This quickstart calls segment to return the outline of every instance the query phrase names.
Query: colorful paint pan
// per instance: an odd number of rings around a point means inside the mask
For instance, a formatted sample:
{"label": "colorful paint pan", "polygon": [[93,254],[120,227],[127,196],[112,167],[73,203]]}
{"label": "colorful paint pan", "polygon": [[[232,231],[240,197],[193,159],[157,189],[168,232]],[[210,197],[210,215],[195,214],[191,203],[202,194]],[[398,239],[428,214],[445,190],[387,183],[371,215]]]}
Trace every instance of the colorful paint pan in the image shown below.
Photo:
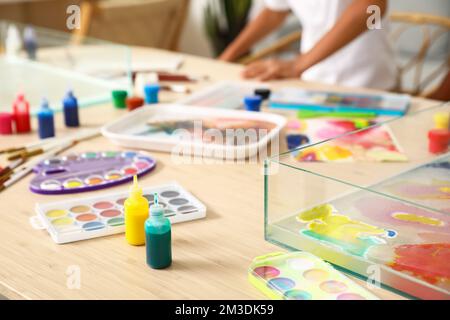
{"label": "colorful paint pan", "polygon": [[297,252],[283,253],[277,252],[258,257],[254,259],[248,271],[248,278],[251,284],[261,291],[271,299],[298,300],[359,300],[363,299],[372,300],[377,300],[378,298],[367,290],[361,287],[328,264],[315,256],[306,252]]}
{"label": "colorful paint pan", "polygon": [[[128,189],[111,194],[86,198],[70,198],[64,201],[36,205],[37,218],[40,220],[56,243],[64,243],[87,239],[124,232],[124,203],[128,196]],[[171,195],[175,199],[183,199],[188,202],[184,207],[190,210],[181,210],[183,206],[173,205],[162,201],[158,202],[164,207],[164,215],[170,219],[171,223],[177,223],[202,218],[206,216],[206,208],[200,201],[175,182],[167,185],[145,188],[143,190],[143,195],[150,199],[149,204],[153,203],[155,193],[168,195],[167,200]]]}
{"label": "colorful paint pan", "polygon": [[37,165],[34,169],[36,176],[32,180],[30,184],[30,189],[34,192],[44,194],[60,194],[81,192],[95,190],[109,187],[131,181],[134,175],[140,176],[149,172],[155,167],[156,162],[153,158],[142,153],[131,151],[120,152],[116,151],[105,151],[103,152],[86,152],[79,154],[70,154],[65,156],[48,159]]}

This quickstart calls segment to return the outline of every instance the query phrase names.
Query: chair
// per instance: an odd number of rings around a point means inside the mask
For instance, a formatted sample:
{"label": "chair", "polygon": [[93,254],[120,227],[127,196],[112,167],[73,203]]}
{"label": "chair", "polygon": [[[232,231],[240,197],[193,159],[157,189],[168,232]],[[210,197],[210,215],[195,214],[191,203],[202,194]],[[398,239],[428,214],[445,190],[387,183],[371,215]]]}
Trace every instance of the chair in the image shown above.
{"label": "chair", "polygon": [[[424,64],[431,48],[438,40],[450,31],[450,18],[419,13],[399,12],[393,12],[390,17],[393,25],[391,34],[391,38],[394,43],[400,39],[401,35],[411,28],[418,27],[422,30],[423,37],[419,48],[405,63],[397,62],[399,74],[396,91],[416,95],[426,95],[433,80],[442,75],[445,75],[450,65],[450,54],[447,52],[447,57],[443,59],[443,62],[426,75],[423,71]],[[257,52],[241,58],[237,62],[244,64],[248,64],[254,61],[277,54],[286,50],[292,43],[301,40],[301,31],[296,31],[282,38],[272,45]],[[413,72],[413,79],[411,87],[406,88],[404,79],[409,72]]]}
{"label": "chair", "polygon": [[189,0],[102,0],[98,1],[86,0],[81,3],[81,11],[83,15],[81,29],[74,32],[72,42],[76,44],[82,42],[84,36],[90,36],[97,38],[130,45],[154,47],[171,50],[176,50],[189,5]]}

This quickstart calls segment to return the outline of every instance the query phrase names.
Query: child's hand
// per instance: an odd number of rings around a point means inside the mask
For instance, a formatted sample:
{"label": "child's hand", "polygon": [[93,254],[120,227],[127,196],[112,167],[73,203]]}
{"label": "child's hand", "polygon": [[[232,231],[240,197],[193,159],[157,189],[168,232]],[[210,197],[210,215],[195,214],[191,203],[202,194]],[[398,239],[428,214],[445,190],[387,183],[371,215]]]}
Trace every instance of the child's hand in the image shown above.
{"label": "child's hand", "polygon": [[266,81],[274,79],[291,78],[299,78],[301,74],[296,67],[296,60],[286,60],[271,59],[267,60],[257,61],[250,64],[246,67],[242,73],[242,76],[247,79],[250,78],[254,78],[261,81]]}

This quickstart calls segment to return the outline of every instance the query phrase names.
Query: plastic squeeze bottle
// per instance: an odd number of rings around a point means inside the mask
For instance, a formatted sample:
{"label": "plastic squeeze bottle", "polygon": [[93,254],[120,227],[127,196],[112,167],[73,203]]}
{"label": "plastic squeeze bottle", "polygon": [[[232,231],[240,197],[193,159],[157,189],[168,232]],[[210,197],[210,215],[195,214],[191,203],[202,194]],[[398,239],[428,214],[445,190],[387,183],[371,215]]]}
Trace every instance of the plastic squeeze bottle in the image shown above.
{"label": "plastic squeeze bottle", "polygon": [[142,188],[138,186],[137,177],[135,174],[133,182],[133,185],[130,189],[129,197],[125,201],[124,205],[125,227],[125,236],[128,243],[132,245],[145,245],[145,238],[144,225],[149,213],[149,204],[147,199],[143,197],[143,193]]}
{"label": "plastic squeeze bottle", "polygon": [[171,243],[171,224],[169,219],[164,216],[164,210],[162,206],[158,204],[158,195],[154,194],[154,203],[150,208],[150,215],[145,224],[146,255],[147,264],[154,269],[162,269],[170,266],[172,262]]}

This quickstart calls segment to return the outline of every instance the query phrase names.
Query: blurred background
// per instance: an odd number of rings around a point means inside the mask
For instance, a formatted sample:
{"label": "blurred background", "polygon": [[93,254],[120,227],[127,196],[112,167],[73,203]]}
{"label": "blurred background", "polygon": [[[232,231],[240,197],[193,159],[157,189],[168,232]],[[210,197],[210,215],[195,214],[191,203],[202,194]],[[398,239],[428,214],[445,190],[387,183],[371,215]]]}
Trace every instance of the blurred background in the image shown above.
{"label": "blurred background", "polygon": [[[66,10],[69,5],[76,4],[80,6],[82,14],[82,31],[75,31],[84,35],[119,43],[160,48],[207,57],[216,57],[245,25],[247,21],[256,15],[264,5],[264,0],[24,0],[0,0],[0,18],[64,31],[68,31],[66,27]],[[444,25],[450,21],[450,0],[390,0],[390,13],[409,13],[397,22],[398,26],[407,23],[407,27],[401,26],[392,32],[399,66],[420,62],[421,78],[431,74],[431,82],[440,81],[441,74],[434,76],[433,71],[448,63],[448,55],[450,51],[450,39],[449,28],[435,35],[431,34],[436,26],[428,20],[420,20],[420,16],[445,18]],[[273,55],[289,55],[298,52],[299,42],[297,34],[302,28],[293,15],[282,28],[256,45],[248,55],[256,54],[255,58],[265,57]],[[402,82],[407,84],[414,82],[418,75],[413,72],[409,74],[404,74]],[[424,26],[430,27],[426,32]]]}

